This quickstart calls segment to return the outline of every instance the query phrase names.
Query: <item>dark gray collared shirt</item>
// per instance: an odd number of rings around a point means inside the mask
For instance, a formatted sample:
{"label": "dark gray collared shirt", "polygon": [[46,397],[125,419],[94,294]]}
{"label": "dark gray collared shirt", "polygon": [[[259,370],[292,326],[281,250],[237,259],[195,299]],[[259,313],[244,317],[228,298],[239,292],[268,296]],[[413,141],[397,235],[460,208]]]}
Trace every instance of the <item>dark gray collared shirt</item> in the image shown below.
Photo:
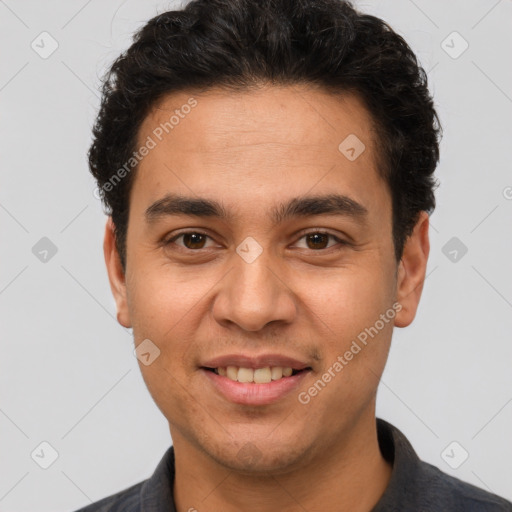
{"label": "dark gray collared shirt", "polygon": [[[388,422],[376,418],[379,445],[383,455],[393,466],[391,478],[386,491],[371,512],[512,512],[512,503],[504,499],[442,472],[434,466],[420,460],[409,442],[402,432]],[[75,512],[176,512],[173,496],[173,487],[175,463],[172,445],[166,452],[151,477],[146,480],[79,510]]]}

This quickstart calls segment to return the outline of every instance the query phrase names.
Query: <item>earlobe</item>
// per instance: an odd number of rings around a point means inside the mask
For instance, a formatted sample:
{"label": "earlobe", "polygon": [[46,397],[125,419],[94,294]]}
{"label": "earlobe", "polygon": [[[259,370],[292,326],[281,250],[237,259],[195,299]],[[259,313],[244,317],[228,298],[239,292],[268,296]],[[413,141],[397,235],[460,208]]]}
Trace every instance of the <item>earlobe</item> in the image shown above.
{"label": "earlobe", "polygon": [[414,319],[419,303],[423,287],[430,247],[428,230],[429,226],[429,218],[427,212],[422,211],[412,233],[405,243],[402,258],[399,265],[397,276],[397,302],[401,305],[401,309],[396,313],[394,325],[398,327],[405,327],[411,324]]}
{"label": "earlobe", "polygon": [[120,324],[126,328],[130,328],[131,324],[127,300],[125,275],[117,248],[115,238],[114,224],[111,217],[108,217],[105,229],[104,241],[103,245],[104,255],[109,281],[112,292],[116,303],[117,313],[117,319]]}

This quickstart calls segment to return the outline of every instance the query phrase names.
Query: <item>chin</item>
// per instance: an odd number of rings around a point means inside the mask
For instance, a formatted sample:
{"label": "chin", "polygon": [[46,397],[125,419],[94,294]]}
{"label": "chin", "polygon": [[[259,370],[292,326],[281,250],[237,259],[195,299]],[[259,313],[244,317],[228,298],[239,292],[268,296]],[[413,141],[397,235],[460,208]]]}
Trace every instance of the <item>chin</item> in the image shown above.
{"label": "chin", "polygon": [[304,450],[298,447],[296,442],[286,445],[278,441],[269,441],[269,436],[256,439],[241,438],[236,444],[233,444],[232,439],[227,440],[228,445],[218,445],[215,450],[211,451],[206,448],[207,453],[219,464],[230,470],[235,471],[240,474],[255,475],[259,474],[263,475],[285,473],[293,469],[298,466],[300,462],[304,462]]}

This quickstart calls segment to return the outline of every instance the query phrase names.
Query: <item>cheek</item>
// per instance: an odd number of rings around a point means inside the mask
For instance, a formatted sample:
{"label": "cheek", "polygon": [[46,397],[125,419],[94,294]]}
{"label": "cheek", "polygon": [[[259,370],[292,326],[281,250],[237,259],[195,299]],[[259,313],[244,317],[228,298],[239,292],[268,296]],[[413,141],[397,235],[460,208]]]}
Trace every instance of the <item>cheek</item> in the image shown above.
{"label": "cheek", "polygon": [[341,268],[315,280],[313,287],[311,281],[306,283],[301,293],[305,303],[310,308],[336,333],[341,334],[343,338],[350,334],[354,335],[354,329],[361,329],[373,323],[392,305],[393,297],[393,288],[392,283],[377,263],[373,266],[346,268]]}
{"label": "cheek", "polygon": [[[129,305],[133,328],[133,334],[137,345],[147,338],[158,347],[159,355],[153,366],[160,369],[159,373],[148,367],[140,365],[145,380],[151,393],[165,396],[164,400],[171,400],[171,395],[180,395],[180,390],[184,389],[195,364],[194,356],[204,343],[205,337],[199,335],[205,331],[200,328],[209,314],[208,293],[218,280],[211,276],[187,272],[156,265],[151,271],[141,272],[130,282],[129,297]],[[186,392],[181,399],[188,399]]]}
{"label": "cheek", "polygon": [[197,275],[193,277],[176,269],[164,266],[155,266],[149,272],[140,272],[132,279],[128,290],[129,306],[134,325],[134,331],[136,325],[140,333],[146,335],[152,332],[159,337],[170,331],[177,325],[185,319],[189,312],[201,307],[201,302],[210,286],[209,279],[199,279]]}
{"label": "cheek", "polygon": [[204,304],[201,300],[211,285],[198,279],[185,278],[178,272],[165,268],[156,267],[152,271],[140,273],[130,282],[129,297],[130,314],[133,320],[133,333],[137,345],[147,338],[160,350],[158,356],[150,365],[138,364],[147,387],[156,404],[167,418],[185,418],[194,413],[199,413],[197,401],[187,392],[191,366],[191,350],[195,346],[194,341],[197,336],[196,322],[202,316],[208,313],[203,310]]}
{"label": "cheek", "polygon": [[348,414],[350,407],[357,407],[372,399],[379,379],[385,366],[393,328],[393,318],[396,313],[393,307],[393,286],[388,274],[382,271],[382,262],[374,262],[374,265],[339,269],[317,287],[314,294],[310,293],[307,305],[320,320],[318,326],[322,331],[322,343],[318,346],[323,353],[322,372],[331,372],[325,378],[331,382],[322,393],[323,398],[317,401],[317,407],[328,406],[331,401],[338,404]]}
{"label": "cheek", "polygon": [[140,365],[141,373],[147,388],[155,403],[165,417],[181,430],[186,432],[190,425],[195,423],[196,419],[204,417],[204,407],[195,392],[189,392],[189,382],[186,376],[177,371],[181,366],[179,356],[175,355],[170,362],[168,354],[163,354],[150,366]]}

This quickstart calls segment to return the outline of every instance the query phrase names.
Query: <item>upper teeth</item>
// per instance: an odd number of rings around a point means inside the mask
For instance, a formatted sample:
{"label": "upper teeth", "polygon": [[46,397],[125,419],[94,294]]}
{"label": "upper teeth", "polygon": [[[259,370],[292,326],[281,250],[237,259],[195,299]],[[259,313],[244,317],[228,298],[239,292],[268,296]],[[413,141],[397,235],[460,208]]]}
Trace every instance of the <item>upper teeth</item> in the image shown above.
{"label": "upper teeth", "polygon": [[293,369],[290,367],[267,367],[255,369],[232,366],[225,367],[220,367],[214,370],[220,375],[225,376],[232,380],[245,383],[255,382],[256,383],[269,383],[273,380],[277,380],[283,377],[288,377],[292,375]]}

